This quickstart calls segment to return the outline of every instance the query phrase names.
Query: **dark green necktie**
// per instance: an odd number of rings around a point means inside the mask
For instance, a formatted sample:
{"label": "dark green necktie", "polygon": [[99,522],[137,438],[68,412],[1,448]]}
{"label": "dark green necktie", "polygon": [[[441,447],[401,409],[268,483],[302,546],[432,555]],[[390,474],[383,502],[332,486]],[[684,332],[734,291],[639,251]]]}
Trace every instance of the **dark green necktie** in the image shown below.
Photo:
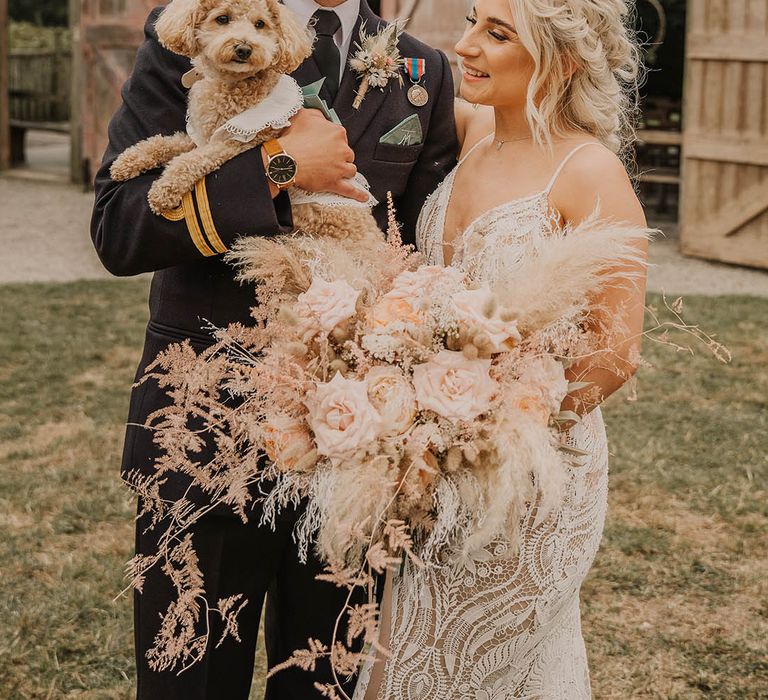
{"label": "dark green necktie", "polygon": [[316,30],[317,38],[313,50],[314,59],[326,79],[324,85],[333,100],[338,92],[341,64],[340,52],[333,37],[341,27],[341,22],[336,12],[332,10],[318,10],[313,14],[311,26]]}

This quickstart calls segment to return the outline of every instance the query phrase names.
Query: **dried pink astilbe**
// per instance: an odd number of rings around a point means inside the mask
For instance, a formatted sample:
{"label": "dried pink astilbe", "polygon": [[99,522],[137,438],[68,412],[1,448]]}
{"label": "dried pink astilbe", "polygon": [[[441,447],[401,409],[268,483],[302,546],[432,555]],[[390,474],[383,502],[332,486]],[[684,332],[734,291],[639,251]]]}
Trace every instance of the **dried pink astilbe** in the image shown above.
{"label": "dried pink astilbe", "polygon": [[348,617],[349,615],[346,641],[347,647],[351,647],[354,641],[359,637],[364,637],[365,641],[372,643],[378,640],[378,631],[379,611],[378,607],[374,602],[361,605],[355,605],[347,609]]}
{"label": "dried pink astilbe", "polygon": [[217,604],[217,610],[224,623],[224,628],[216,647],[221,646],[226,639],[230,637],[239,643],[241,640],[239,633],[238,616],[248,603],[241,594],[237,594],[224,599],[219,600]]}
{"label": "dried pink astilbe", "polygon": [[206,633],[199,633],[201,605],[205,605],[203,579],[198,564],[198,560],[191,543],[191,536],[187,535],[181,543],[169,552],[162,565],[163,572],[170,578],[176,590],[176,597],[162,616],[161,626],[154,643],[147,655],[150,667],[155,671],[174,670],[178,665],[187,666],[199,660],[205,652],[208,637]]}
{"label": "dried pink astilbe", "polygon": [[308,649],[303,649],[295,650],[289,659],[271,668],[266,677],[270,678],[281,671],[290,668],[297,668],[309,672],[314,672],[318,661],[329,656],[329,646],[311,637],[308,641]]}

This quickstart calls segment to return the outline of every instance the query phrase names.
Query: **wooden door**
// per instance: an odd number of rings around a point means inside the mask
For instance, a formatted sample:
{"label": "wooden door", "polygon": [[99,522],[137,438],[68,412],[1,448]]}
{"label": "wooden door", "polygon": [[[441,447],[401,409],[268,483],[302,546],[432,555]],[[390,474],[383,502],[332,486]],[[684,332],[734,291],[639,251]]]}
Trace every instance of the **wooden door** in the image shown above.
{"label": "wooden door", "polygon": [[681,207],[681,249],[689,255],[768,269],[768,0],[691,0],[688,4],[688,24],[683,153],[683,183]]}
{"label": "wooden door", "polygon": [[80,28],[75,41],[76,63],[76,77],[73,120],[76,130],[73,136],[73,151],[79,159],[79,174],[85,183],[91,183],[106,147],[108,122],[120,103],[120,90],[131,71],[137,49],[143,38],[143,26],[150,10],[159,4],[161,0],[73,0],[79,14],[76,25]]}

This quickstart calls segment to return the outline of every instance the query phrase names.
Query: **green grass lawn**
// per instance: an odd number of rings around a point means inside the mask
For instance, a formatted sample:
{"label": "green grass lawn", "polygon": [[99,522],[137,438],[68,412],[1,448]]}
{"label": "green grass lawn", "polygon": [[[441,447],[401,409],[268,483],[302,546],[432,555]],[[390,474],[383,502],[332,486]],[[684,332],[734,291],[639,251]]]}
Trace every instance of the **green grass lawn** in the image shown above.
{"label": "green grass lawn", "polygon": [[[612,450],[611,508],[603,546],[583,592],[584,624],[596,698],[768,698],[768,499],[768,301],[743,297],[687,298],[688,314],[730,346],[735,360],[726,368],[701,352],[692,357],[649,346],[645,355],[657,368],[641,372],[637,402],[613,399],[605,410]],[[131,698],[133,678],[131,604],[127,598],[112,602],[123,586],[122,571],[133,545],[132,500],[119,483],[118,466],[129,388],[140,351],[146,314],[146,282],[119,280],[58,285],[15,285],[0,287],[0,554],[0,616],[8,627],[0,639],[0,698]]]}

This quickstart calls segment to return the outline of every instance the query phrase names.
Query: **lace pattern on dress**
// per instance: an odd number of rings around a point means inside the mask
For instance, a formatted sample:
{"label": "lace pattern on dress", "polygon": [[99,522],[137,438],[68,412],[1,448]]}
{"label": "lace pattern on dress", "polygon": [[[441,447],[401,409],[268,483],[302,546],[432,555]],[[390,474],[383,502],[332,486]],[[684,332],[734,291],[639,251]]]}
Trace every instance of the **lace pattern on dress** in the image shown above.
{"label": "lace pattern on dress", "polygon": [[578,700],[591,698],[587,661],[580,625],[579,590],[598,549],[607,505],[607,445],[599,410],[570,432],[570,442],[592,455],[584,465],[571,468],[563,507],[538,525],[535,505],[530,507],[521,521],[520,550],[513,556],[506,541],[499,540],[457,564],[420,571],[409,564],[393,585],[391,650],[378,700],[435,700],[446,698],[473,700]]}

